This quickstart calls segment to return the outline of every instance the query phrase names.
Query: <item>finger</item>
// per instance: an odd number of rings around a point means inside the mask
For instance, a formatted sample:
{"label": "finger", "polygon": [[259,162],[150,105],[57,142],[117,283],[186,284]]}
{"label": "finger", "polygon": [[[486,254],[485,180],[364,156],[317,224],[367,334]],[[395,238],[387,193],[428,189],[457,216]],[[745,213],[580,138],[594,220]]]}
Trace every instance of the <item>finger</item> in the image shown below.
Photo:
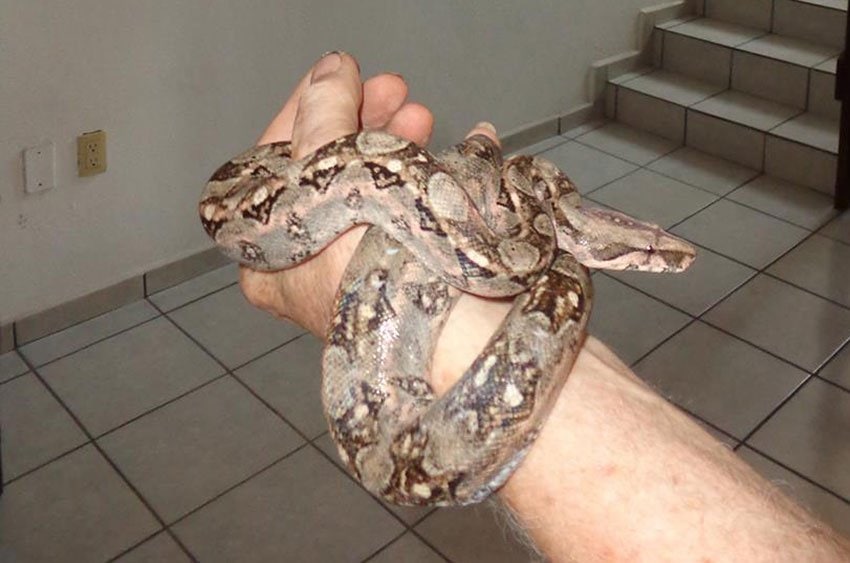
{"label": "finger", "polygon": [[363,102],[360,114],[362,124],[365,129],[375,129],[384,128],[390,120],[403,105],[408,94],[408,88],[403,78],[397,74],[385,73],[366,80],[363,85]]}
{"label": "finger", "polygon": [[258,140],[257,144],[260,145],[280,141],[286,141],[291,140],[295,117],[302,94],[310,84],[313,72],[312,67],[301,79],[277,115],[272,121]]}
{"label": "finger", "polygon": [[390,119],[384,127],[388,132],[408,139],[421,146],[427,145],[430,139],[433,130],[434,118],[432,113],[423,105],[416,103],[407,103],[400,108]]}
{"label": "finger", "polygon": [[478,134],[487,136],[498,145],[501,146],[495,126],[488,122],[480,122],[474,126],[466,136],[468,138]]}
{"label": "finger", "polygon": [[301,94],[292,132],[293,156],[297,159],[340,137],[356,132],[359,125],[359,112],[362,96],[362,86],[360,80],[359,69],[354,58],[344,53],[330,53],[321,59],[314,67],[310,84]]}

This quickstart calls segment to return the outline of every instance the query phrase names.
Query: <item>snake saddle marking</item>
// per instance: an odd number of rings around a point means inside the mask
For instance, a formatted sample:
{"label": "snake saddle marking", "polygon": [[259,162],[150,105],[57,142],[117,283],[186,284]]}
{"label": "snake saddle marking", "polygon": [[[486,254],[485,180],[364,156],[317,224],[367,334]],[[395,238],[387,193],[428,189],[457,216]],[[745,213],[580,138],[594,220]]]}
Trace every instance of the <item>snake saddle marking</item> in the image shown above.
{"label": "snake saddle marking", "polygon": [[[372,224],[348,266],[341,283],[323,357],[322,400],[332,436],[348,469],[369,491],[393,503],[412,505],[457,505],[478,502],[497,490],[515,469],[538,434],[583,343],[593,297],[588,268],[674,272],[686,269],[695,257],[694,247],[654,226],[613,211],[582,207],[578,193],[568,178],[552,164],[540,158],[519,156],[503,161],[499,147],[485,136],[475,136],[436,156],[406,140],[382,132],[361,132],[331,142],[302,160],[292,160],[289,143],[275,143],[252,149],[219,167],[206,186],[198,208],[204,228],[226,254],[255,270],[280,270],[308,260],[355,224]],[[516,296],[509,315],[458,383],[442,397],[436,397],[428,380],[435,343],[461,291],[489,297]]]}

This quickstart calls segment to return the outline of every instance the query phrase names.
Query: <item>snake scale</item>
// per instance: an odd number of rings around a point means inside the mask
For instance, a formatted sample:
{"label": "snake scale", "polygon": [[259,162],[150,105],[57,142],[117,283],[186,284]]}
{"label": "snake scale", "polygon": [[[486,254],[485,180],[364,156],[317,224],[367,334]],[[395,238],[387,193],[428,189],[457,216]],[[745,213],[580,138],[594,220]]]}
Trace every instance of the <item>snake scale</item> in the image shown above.
{"label": "snake scale", "polygon": [[[372,224],[343,275],[323,356],[322,400],[332,437],[346,466],[369,491],[392,503],[410,505],[460,505],[482,501],[505,482],[535,439],[583,343],[592,302],[592,286],[588,268],[674,272],[686,269],[695,257],[694,247],[657,227],[616,212],[583,206],[572,182],[551,163],[538,157],[516,156],[503,161],[499,147],[486,136],[474,136],[436,156],[404,139],[373,130],[338,138],[301,160],[292,159],[289,142],[274,143],[252,149],[220,166],[206,185],[198,208],[204,228],[226,254],[251,268],[268,271],[289,268],[310,258],[355,224]],[[515,297],[509,314],[459,382],[438,398],[428,381],[435,343],[448,316],[462,291],[488,297]]]}

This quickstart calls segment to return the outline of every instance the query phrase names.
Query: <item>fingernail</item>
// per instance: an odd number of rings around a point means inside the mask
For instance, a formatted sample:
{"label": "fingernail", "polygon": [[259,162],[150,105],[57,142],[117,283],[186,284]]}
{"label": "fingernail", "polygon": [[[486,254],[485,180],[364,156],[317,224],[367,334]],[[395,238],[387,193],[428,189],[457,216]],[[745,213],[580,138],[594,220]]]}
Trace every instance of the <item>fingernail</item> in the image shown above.
{"label": "fingernail", "polygon": [[496,127],[491,123],[486,121],[483,121],[476,124],[475,128],[485,129],[495,134],[497,133]]}
{"label": "fingernail", "polygon": [[342,58],[339,51],[329,51],[323,55],[321,59],[317,62],[313,70],[311,79],[311,83],[315,83],[319,79],[337,70],[341,66]]}

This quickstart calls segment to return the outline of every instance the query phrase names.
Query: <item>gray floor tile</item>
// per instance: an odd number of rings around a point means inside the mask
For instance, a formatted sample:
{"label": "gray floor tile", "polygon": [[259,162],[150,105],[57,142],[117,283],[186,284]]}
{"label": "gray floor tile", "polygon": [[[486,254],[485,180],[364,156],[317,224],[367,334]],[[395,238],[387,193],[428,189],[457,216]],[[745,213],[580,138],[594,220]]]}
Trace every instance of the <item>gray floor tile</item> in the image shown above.
{"label": "gray floor tile", "polygon": [[602,151],[639,165],[644,165],[674,150],[679,144],[617,123],[611,123],[580,136],[576,140],[584,144],[589,145]]}
{"label": "gray floor tile", "polygon": [[346,478],[329,462],[311,448],[305,448],[234,489],[177,524],[174,528],[178,536],[201,561],[210,562],[292,561],[353,562],[362,560],[401,533],[404,528],[365,492]]}
{"label": "gray floor tile", "polygon": [[844,387],[850,391],[850,345],[845,345],[841,352],[834,357],[821,371],[819,375]]}
{"label": "gray floor tile", "polygon": [[612,348],[625,363],[631,364],[690,321],[689,317],[605,275],[597,275],[593,277],[595,299],[589,327],[590,333]]}
{"label": "gray floor tile", "polygon": [[671,400],[737,438],[743,439],[794,389],[809,375],[753,347],[704,324],[697,322],[686,328],[635,366],[635,371],[646,381]]}
{"label": "gray floor tile", "polygon": [[408,532],[373,557],[368,559],[369,563],[396,563],[402,561],[406,563],[440,563],[448,560],[446,560],[414,535]]}
{"label": "gray floor tile", "polygon": [[832,355],[850,336],[850,311],[768,276],[759,275],[705,315],[705,320],[802,367],[809,371],[814,371]]}
{"label": "gray floor tile", "polygon": [[526,563],[539,559],[523,545],[511,528],[500,520],[489,504],[466,507],[442,509],[429,516],[415,528],[424,538],[452,561],[458,563],[476,563],[485,561],[489,563]]}
{"label": "gray floor tile", "polygon": [[162,532],[140,545],[116,560],[116,563],[188,563],[192,560],[184,553],[176,542],[166,532]]}
{"label": "gray floor tile", "polygon": [[826,237],[815,234],[769,268],[768,272],[812,292],[850,307],[850,246]]}
{"label": "gray floor tile", "polygon": [[605,272],[609,275],[631,286],[642,290],[667,303],[696,316],[702,314],[756,274],[755,270],[728,259],[704,248],[698,248],[696,261],[684,272],[673,274],[655,274],[640,272]]}
{"label": "gray floor tile", "polygon": [[731,193],[728,197],[737,202],[744,204],[808,229],[813,230],[822,226],[835,215],[832,198],[820,192],[785,182],[769,176],[762,176]]}
{"label": "gray floor tile", "polygon": [[7,353],[0,355],[0,383],[1,383],[26,372],[28,368],[17,352],[12,351]]}
{"label": "gray floor tile", "polygon": [[146,301],[142,300],[130,304],[85,322],[79,324],[21,347],[19,351],[36,366],[38,366],[75,351],[85,346],[148,320],[158,315],[157,310]]}
{"label": "gray floor tile", "polygon": [[53,561],[105,561],[154,533],[159,527],[156,520],[97,451],[93,446],[86,446],[7,486],[0,503],[0,543],[11,561],[31,563]]}
{"label": "gray floor tile", "polygon": [[178,329],[167,319],[161,317],[105,340],[41,368],[40,372],[48,383],[95,437],[222,374],[224,369]]}
{"label": "gray floor tile", "polygon": [[672,232],[700,245],[745,263],[758,269],[763,268],[795,246],[809,234],[806,230],[730,201],[721,200],[672,229]]}
{"label": "gray floor tile", "polygon": [[745,446],[739,450],[738,455],[764,477],[770,481],[787,495],[806,507],[814,514],[843,534],[850,537],[850,504],[803,479],[750,448]]}
{"label": "gray floor tile", "polygon": [[822,228],[819,233],[825,236],[850,244],[850,212],[845,211]]}
{"label": "gray floor tile", "polygon": [[739,440],[713,427],[699,419],[691,416],[691,419],[718,441],[728,448],[733,449],[740,444]]}
{"label": "gray floor tile", "polygon": [[839,129],[839,124],[838,120],[807,113],[782,124],[770,133],[796,142],[815,147],[821,150],[834,154],[838,153]]}
{"label": "gray floor tile", "polygon": [[566,138],[561,136],[554,136],[524,147],[510,154],[533,155],[537,155],[569,141]]}
{"label": "gray floor tile", "polygon": [[722,91],[724,87],[698,80],[684,75],[663,70],[656,70],[629,81],[625,87],[654,97],[672,102],[679,106],[688,107]]}
{"label": "gray floor tile", "polygon": [[718,158],[687,147],[684,147],[650,164],[648,168],[683,182],[701,188],[719,195],[724,195],[757,176],[758,172],[735,163]]}
{"label": "gray floor tile", "polygon": [[610,122],[604,118],[595,118],[574,128],[570,129],[562,134],[562,136],[571,139],[579,137],[593,130],[603,127]]}
{"label": "gray floor tile", "polygon": [[639,219],[652,222],[667,228],[679,222],[715,201],[717,196],[648,170],[639,170],[594,192],[593,199]]}
{"label": "gray floor tile", "polygon": [[229,264],[180,284],[154,294],[148,298],[163,311],[168,311],[181,306],[191,301],[238,282],[239,270],[237,264]]}
{"label": "gray floor tile", "polygon": [[[428,507],[418,507],[400,506],[388,503],[376,498],[377,501],[381,503],[409,525],[419,521],[435,509]],[[344,471],[348,470],[343,466],[336,448],[329,434],[326,434],[313,442],[314,444],[330,457],[333,462]]]}
{"label": "gray floor tile", "polygon": [[200,389],[117,430],[100,439],[102,447],[165,520],[171,522],[297,447],[302,441],[290,428],[240,385],[230,378],[224,378]]}
{"label": "gray floor tile", "polygon": [[812,379],[749,440],[750,445],[796,471],[846,498],[850,498],[850,450],[847,446],[847,437],[850,433],[850,394],[818,379]]}
{"label": "gray floor tile", "polygon": [[230,368],[237,367],[251,360],[283,343],[305,332],[289,322],[279,320],[249,305],[243,296],[238,286],[232,286],[174,311],[169,314],[175,321]]}
{"label": "gray floor tile", "polygon": [[248,364],[236,372],[236,375],[281,413],[290,422],[312,439],[329,429],[324,417],[320,393],[321,389],[322,368],[321,363],[323,343],[312,335],[308,334]]}
{"label": "gray floor tile", "polygon": [[87,437],[65,410],[34,375],[28,374],[0,386],[0,426],[2,433],[3,478],[7,481],[52,459],[87,441]]}
{"label": "gray floor tile", "polygon": [[637,169],[635,165],[576,142],[569,142],[541,154],[541,156],[551,161],[569,176],[581,193],[587,193],[623,176]]}

